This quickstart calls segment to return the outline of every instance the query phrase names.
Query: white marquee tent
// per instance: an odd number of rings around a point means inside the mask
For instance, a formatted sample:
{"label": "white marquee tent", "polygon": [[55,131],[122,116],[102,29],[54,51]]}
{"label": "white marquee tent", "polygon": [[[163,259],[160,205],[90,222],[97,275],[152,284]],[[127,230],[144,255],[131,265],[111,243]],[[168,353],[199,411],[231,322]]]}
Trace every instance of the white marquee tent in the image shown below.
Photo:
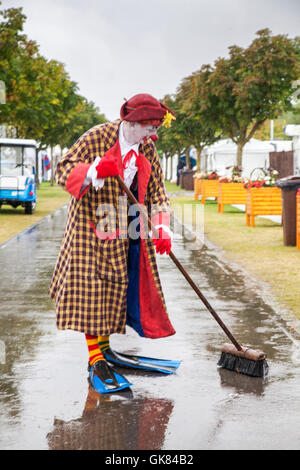
{"label": "white marquee tent", "polygon": [[[243,176],[249,177],[251,172],[255,168],[269,168],[269,152],[286,150],[287,151],[292,149],[292,142],[283,140],[279,141],[262,141],[255,139],[251,139],[244,147],[242,160]],[[221,175],[227,175],[231,174],[231,170],[226,170],[227,166],[235,165],[236,159],[237,145],[229,139],[224,139],[217,142],[213,145],[204,149],[201,161],[201,171],[211,171],[216,170]]]}

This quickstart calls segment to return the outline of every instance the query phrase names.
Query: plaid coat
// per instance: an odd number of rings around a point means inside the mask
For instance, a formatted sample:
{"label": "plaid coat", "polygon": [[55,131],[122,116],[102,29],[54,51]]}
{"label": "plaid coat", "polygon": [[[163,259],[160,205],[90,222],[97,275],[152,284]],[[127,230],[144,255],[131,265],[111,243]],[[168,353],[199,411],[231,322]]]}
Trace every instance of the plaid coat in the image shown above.
{"label": "plaid coat", "polygon": [[[127,231],[120,236],[107,239],[97,236],[99,227],[109,233],[121,230],[127,214],[127,203],[124,211],[124,200],[127,201],[114,177],[106,178],[103,188],[97,191],[90,185],[81,193],[82,185],[88,170],[96,157],[111,153],[116,157],[121,174],[123,176],[122,161],[118,139],[119,126],[122,121],[118,120],[93,127],[85,133],[62,158],[57,165],[56,174],[57,183],[64,187],[72,196],[70,200],[67,223],[49,291],[50,296],[56,302],[57,324],[58,329],[70,329],[93,335],[109,335],[113,333],[125,333],[127,310],[128,266],[128,252],[129,240]],[[139,312],[142,329],[138,333],[142,336],[153,338],[169,336],[175,333],[167,313],[156,262],[156,257],[152,240],[148,238],[140,239],[139,267]],[[149,138],[146,143],[140,146],[140,164],[138,174],[138,202],[144,204],[151,214],[152,205],[160,206],[162,211],[166,210],[168,199],[165,190],[159,159],[153,142]],[[115,218],[102,210],[111,205],[120,216]]]}

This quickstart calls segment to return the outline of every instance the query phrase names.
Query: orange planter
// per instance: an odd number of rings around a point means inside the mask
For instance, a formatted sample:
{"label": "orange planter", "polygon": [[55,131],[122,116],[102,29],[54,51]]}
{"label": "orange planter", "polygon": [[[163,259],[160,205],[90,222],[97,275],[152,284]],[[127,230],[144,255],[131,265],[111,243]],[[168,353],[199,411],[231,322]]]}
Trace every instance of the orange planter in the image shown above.
{"label": "orange planter", "polygon": [[297,249],[299,249],[300,251],[300,190],[298,190],[296,198],[297,216]]}
{"label": "orange planter", "polygon": [[219,193],[219,181],[217,180],[212,180],[204,179],[202,180],[201,189],[201,193],[202,197],[201,200],[202,204],[205,204],[206,198],[211,197],[215,197],[217,200]]}
{"label": "orange planter", "polygon": [[224,205],[239,204],[246,204],[247,191],[244,187],[244,183],[238,183],[219,183],[218,207],[218,212],[223,213],[224,211]]}
{"label": "orange planter", "polygon": [[202,179],[200,178],[194,178],[194,197],[195,201],[198,201],[198,198],[201,193]]}
{"label": "orange planter", "polygon": [[260,188],[250,188],[247,190],[246,207],[246,224],[255,227],[255,216],[260,215],[282,215],[282,204],[281,189],[274,187],[264,187]]}

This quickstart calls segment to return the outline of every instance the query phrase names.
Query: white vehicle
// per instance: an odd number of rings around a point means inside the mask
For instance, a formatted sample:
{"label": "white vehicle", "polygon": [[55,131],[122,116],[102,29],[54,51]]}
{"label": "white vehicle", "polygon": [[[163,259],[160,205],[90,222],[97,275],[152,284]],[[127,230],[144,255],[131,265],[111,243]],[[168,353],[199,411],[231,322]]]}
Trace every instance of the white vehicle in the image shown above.
{"label": "white vehicle", "polygon": [[3,204],[8,204],[16,208],[20,205],[24,207],[26,214],[32,214],[37,202],[35,177],[36,169],[36,151],[37,145],[36,141],[27,139],[0,139],[0,209]]}

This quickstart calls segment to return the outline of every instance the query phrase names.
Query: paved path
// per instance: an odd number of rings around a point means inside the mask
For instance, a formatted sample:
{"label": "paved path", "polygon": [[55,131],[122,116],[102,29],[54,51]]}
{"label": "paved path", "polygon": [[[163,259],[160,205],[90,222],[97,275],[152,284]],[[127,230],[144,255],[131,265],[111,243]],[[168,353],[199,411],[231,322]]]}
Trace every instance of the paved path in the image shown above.
{"label": "paved path", "polygon": [[31,230],[0,247],[1,285],[0,340],[6,351],[5,363],[0,366],[0,449],[166,449],[184,450],[209,449],[300,449],[299,404],[300,374],[300,352],[298,339],[290,335],[288,327],[265,301],[269,297],[261,295],[257,286],[240,272],[220,260],[216,251],[205,246],[193,252],[191,243],[179,238],[174,243],[174,252],[239,340],[244,344],[263,349],[267,353],[271,376],[264,380],[246,377],[217,367],[221,344],[227,339],[168,257],[159,257],[160,272],[169,312],[177,334],[170,338],[152,341],[140,338],[128,328],[128,335],[112,337],[112,343],[116,350],[137,352],[147,355],[183,359],[178,373],[172,376],[160,376],[139,372],[123,372],[133,384],[131,394],[101,396],[90,390],[87,379],[87,352],[83,335],[75,332],[60,332],[56,330],[54,306],[47,296],[48,289],[66,220],[66,211],[62,208]]}

